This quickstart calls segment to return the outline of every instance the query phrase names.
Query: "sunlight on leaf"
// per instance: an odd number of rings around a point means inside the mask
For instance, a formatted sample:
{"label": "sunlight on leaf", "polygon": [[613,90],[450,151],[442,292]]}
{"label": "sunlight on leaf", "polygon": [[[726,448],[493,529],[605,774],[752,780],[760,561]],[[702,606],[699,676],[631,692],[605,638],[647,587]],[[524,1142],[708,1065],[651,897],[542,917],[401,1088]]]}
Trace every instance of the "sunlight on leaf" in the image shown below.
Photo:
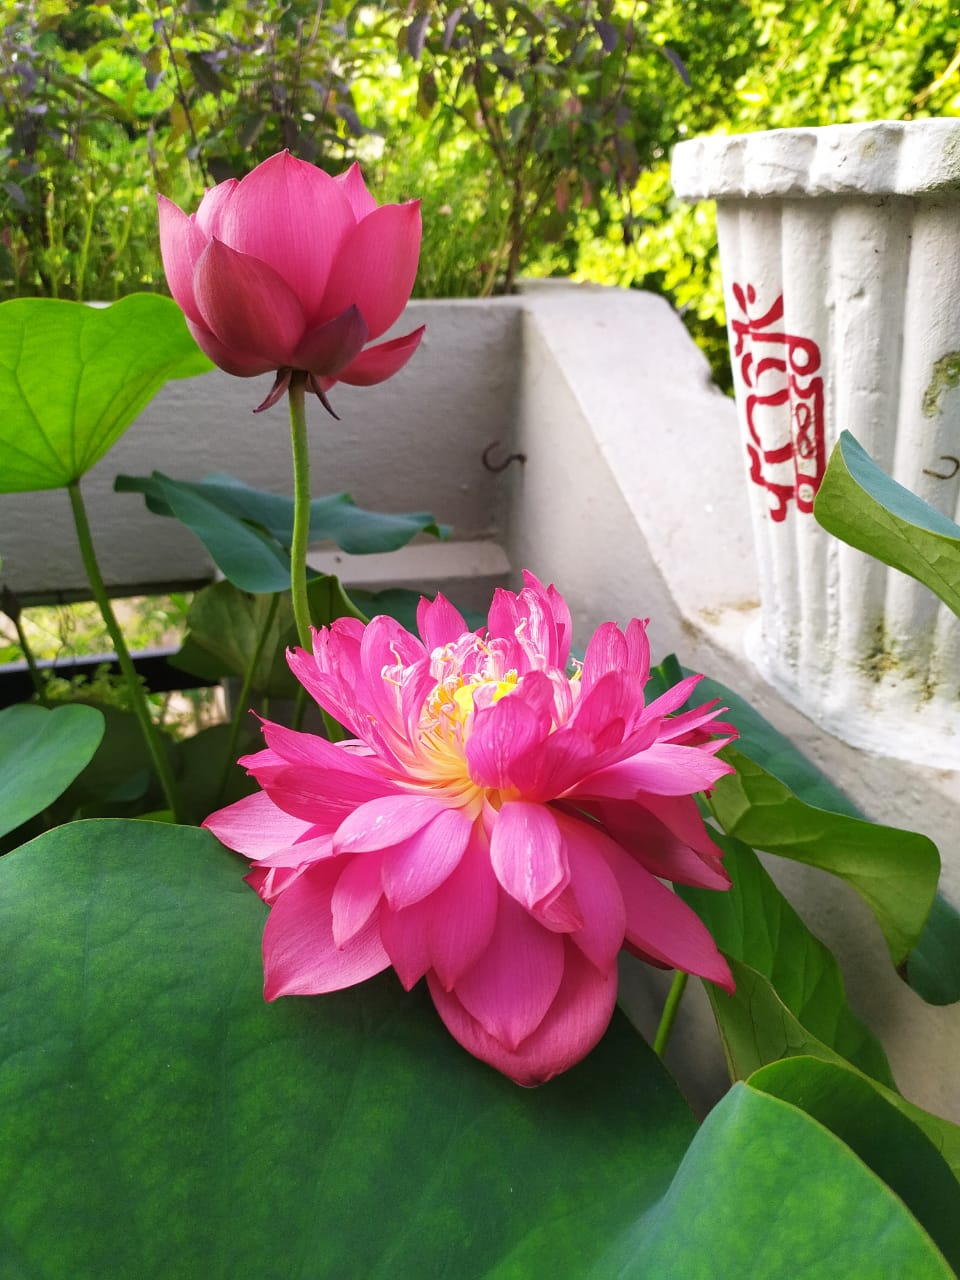
{"label": "sunlight on leaf", "polygon": [[191,338],[179,309],[171,299],[151,294],[133,294],[106,308],[44,298],[20,298],[0,304],[0,400],[4,407],[0,425],[0,448],[3,452],[0,492],[22,492],[65,487],[78,480],[102,458],[166,381],[202,374],[213,367]]}

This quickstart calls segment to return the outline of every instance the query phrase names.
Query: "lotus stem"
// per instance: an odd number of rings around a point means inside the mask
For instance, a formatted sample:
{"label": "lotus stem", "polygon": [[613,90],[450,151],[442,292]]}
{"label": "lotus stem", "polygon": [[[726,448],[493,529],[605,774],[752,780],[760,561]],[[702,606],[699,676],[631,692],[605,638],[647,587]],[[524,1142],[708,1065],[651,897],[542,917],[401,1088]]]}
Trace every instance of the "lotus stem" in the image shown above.
{"label": "lotus stem", "polygon": [[236,748],[242,721],[250,695],[257,667],[261,659],[267,640],[275,621],[280,601],[280,593],[273,593],[267,615],[261,628],[252,654],[245,669],[242,683],[236,702],[230,724],[230,733],[225,752],[224,763],[217,790],[216,808],[221,806],[231,770],[235,764]]}
{"label": "lotus stem", "polygon": [[654,1051],[659,1058],[663,1058],[672,1033],[678,1010],[689,979],[689,974],[678,970],[675,974],[665,1002],[653,1045]]}
{"label": "lotus stem", "polygon": [[30,678],[39,704],[46,707],[49,703],[41,674],[28,637],[23,626],[21,609],[18,601],[9,588],[3,587],[0,591],[0,608],[13,622],[20,647],[26,661]]}
{"label": "lotus stem", "polygon": [[20,647],[24,655],[31,681],[39,704],[46,707],[50,706],[43,679],[21,620],[19,616],[13,620]]}
{"label": "lotus stem", "polygon": [[113,645],[116,656],[129,691],[132,709],[140,725],[145,743],[164,792],[167,807],[178,824],[183,821],[179,798],[170,763],[158,730],[151,719],[146,697],[109,598],[97,561],[88,520],[78,483],[74,482],[67,486],[74,518],[81,555],[90,586]]}
{"label": "lotus stem", "polygon": [[310,512],[310,474],[305,405],[306,373],[294,370],[289,387],[289,399],[294,482],[294,521],[290,552],[291,560],[291,589],[293,610],[300,645],[308,651],[312,651],[311,623],[307,593],[307,575],[306,556],[309,534]]}

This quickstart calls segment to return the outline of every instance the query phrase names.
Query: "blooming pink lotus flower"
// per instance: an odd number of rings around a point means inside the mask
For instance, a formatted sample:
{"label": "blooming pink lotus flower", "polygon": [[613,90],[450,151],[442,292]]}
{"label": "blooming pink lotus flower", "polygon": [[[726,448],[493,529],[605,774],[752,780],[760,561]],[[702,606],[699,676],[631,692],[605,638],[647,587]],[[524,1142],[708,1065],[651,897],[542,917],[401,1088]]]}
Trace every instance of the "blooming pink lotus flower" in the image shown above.
{"label": "blooming pink lotus flower", "polygon": [[277,382],[259,410],[276,403],[288,386],[294,371],[305,371],[308,384],[330,408],[324,393],[336,380],[366,386],[388,379],[405,364],[420,343],[424,326],[400,338],[363,349],[366,343],[384,333],[399,317],[409,297],[417,270],[421,236],[420,201],[378,207],[366,187],[357,164],[335,178],[283,151],[262,163],[241,180],[229,179],[206,192],[195,214],[188,216],[163,195],[158,196],[162,259],[169,287],[197,343],[214,362],[230,374],[247,377],[277,370]]}
{"label": "blooming pink lotus flower", "polygon": [[316,701],[357,736],[339,744],[265,722],[266,749],[242,760],[263,790],[215,813],[205,823],[224,844],[254,860],[248,880],[271,908],[263,939],[266,998],[334,991],[360,982],[392,965],[407,990],[425,975],[434,1004],[450,1032],[469,1051],[523,1085],[539,1084],[578,1062],[598,1041],[612,1016],[617,986],[616,957],[622,946],[656,966],[681,968],[733,990],[730,971],[701,920],[662,881],[722,889],[730,885],[692,797],[731,769],[714,755],[724,741],[713,704],[674,716],[701,677],[691,676],[648,705],[643,698],[650,655],[643,621],[600,626],[572,675],[567,674],[571,624],[565,600],[528,573],[521,593],[495,592],[485,632],[474,633],[444,597],[419,604],[419,639],[387,616],[365,625],[348,617],[314,633],[314,651],[291,653],[290,668]]}

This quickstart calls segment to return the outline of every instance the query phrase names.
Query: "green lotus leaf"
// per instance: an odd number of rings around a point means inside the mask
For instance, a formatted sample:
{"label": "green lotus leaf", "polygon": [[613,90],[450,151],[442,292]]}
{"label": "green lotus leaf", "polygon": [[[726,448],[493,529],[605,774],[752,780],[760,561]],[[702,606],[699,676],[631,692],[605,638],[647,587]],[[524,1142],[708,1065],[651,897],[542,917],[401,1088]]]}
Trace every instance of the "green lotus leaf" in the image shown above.
{"label": "green lotus leaf", "polygon": [[91,469],[109,450],[166,381],[201,374],[213,368],[191,338],[179,308],[171,299],[155,294],[133,294],[105,308],[54,299],[20,298],[0,304],[0,476],[0,493],[43,490],[70,486]]}

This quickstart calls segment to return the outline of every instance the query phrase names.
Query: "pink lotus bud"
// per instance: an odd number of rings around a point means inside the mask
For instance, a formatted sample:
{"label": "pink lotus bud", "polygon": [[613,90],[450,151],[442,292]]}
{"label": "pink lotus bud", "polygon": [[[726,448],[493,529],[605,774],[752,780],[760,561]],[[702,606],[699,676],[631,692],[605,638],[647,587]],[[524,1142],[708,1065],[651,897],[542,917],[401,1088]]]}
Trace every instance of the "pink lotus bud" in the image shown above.
{"label": "pink lotus bud", "polygon": [[368,192],[357,164],[336,178],[284,151],[266,160],[240,181],[230,179],[207,191],[196,212],[189,217],[163,195],[158,196],[162,258],[170,290],[200,348],[222,369],[241,378],[277,371],[276,383],[258,411],[277,402],[297,370],[307,374],[307,384],[327,405],[325,392],[336,380],[362,386],[381,382],[400,370],[420,344],[423,327],[401,337],[369,347],[364,344],[382,335],[402,313],[416,277],[421,237],[420,201],[378,207]]}
{"label": "pink lotus bud", "polygon": [[578,1062],[600,1039],[612,1015],[617,989],[617,954],[623,946],[655,966],[680,968],[733,990],[730,969],[700,918],[663,881],[720,889],[730,887],[719,850],[709,837],[692,796],[731,770],[716,754],[734,732],[711,703],[680,712],[700,677],[692,676],[648,703],[649,650],[643,621],[601,625],[570,673],[570,613],[559,592],[526,573],[523,591],[495,593],[486,629],[475,633],[446,599],[420,602],[418,639],[391,618],[341,619],[314,633],[313,651],[290,654],[291,669],[310,694],[355,736],[338,743],[264,722],[265,749],[242,760],[263,789],[210,816],[204,825],[254,864],[247,880],[271,907],[263,939],[266,998],[329,992],[356,984],[391,966],[408,989],[425,976],[436,1009],[450,1032],[468,1051],[523,1085],[539,1084]]}

